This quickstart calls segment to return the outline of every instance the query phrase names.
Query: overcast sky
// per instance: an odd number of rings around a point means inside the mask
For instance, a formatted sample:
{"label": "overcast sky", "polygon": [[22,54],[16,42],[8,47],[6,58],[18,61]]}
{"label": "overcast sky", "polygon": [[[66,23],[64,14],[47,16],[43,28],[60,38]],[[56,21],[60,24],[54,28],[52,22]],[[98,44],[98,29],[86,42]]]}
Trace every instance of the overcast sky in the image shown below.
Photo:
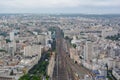
{"label": "overcast sky", "polygon": [[0,0],[0,13],[77,13],[94,14],[120,14],[120,0]]}

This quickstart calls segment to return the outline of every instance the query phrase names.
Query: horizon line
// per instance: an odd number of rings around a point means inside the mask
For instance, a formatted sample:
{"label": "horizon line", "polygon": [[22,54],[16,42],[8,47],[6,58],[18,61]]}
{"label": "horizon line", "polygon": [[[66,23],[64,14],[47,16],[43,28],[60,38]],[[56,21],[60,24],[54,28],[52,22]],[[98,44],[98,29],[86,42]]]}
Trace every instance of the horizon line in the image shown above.
{"label": "horizon line", "polygon": [[23,13],[24,12],[19,13],[17,12],[9,13],[5,12],[7,13],[0,13],[0,15],[3,14],[33,14],[42,15],[40,14],[49,15],[65,15],[63,14],[68,15],[76,14],[79,15],[120,15],[120,13],[36,13],[32,12],[34,13],[28,13],[30,12],[26,13],[27,12]]}

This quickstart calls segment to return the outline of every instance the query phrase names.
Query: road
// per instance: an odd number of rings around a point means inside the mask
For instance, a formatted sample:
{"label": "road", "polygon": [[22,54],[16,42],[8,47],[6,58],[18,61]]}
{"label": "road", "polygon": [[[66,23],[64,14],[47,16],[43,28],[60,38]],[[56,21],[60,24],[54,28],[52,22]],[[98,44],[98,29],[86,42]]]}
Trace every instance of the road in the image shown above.
{"label": "road", "polygon": [[77,77],[82,78],[83,78],[85,74],[89,75],[93,74],[91,73],[87,70],[81,66],[77,64],[74,63],[73,60],[72,61],[68,55],[67,53],[66,55],[65,45],[64,47],[65,43],[67,45],[65,41],[64,43],[64,38],[62,36],[61,30],[58,28],[56,28],[56,55],[57,53],[56,57],[56,61],[54,70],[53,75],[53,76],[52,80],[80,80],[77,78],[76,77],[76,73],[78,76]]}

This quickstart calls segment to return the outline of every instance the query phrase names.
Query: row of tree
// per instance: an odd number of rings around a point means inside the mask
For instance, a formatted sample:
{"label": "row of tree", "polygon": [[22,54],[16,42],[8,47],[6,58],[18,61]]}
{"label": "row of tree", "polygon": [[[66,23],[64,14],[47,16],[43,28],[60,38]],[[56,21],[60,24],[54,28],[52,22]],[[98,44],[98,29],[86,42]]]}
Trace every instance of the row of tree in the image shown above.
{"label": "row of tree", "polygon": [[120,34],[116,34],[118,35],[111,36],[107,36],[106,39],[109,39],[115,41],[113,40],[118,41],[120,41]]}

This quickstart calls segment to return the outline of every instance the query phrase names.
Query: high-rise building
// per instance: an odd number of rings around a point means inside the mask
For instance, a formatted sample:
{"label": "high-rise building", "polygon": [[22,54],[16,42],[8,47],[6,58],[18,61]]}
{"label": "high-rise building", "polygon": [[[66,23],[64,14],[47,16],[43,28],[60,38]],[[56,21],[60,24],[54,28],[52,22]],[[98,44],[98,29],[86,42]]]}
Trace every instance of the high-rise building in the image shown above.
{"label": "high-rise building", "polygon": [[13,41],[9,43],[8,46],[8,54],[11,54],[11,56],[14,56],[14,54],[16,51],[16,43],[17,42]]}
{"label": "high-rise building", "polygon": [[10,43],[9,42],[8,53],[12,56],[14,56],[14,46]]}
{"label": "high-rise building", "polygon": [[14,41],[14,32],[10,32],[10,40],[13,41]]}
{"label": "high-rise building", "polygon": [[86,41],[85,45],[84,46],[84,60],[88,62],[90,62],[93,58],[93,43],[90,41]]}
{"label": "high-rise building", "polygon": [[40,58],[41,54],[41,45],[28,45],[30,46],[25,46],[24,49],[24,56],[27,57],[29,56],[30,57],[38,55]]}
{"label": "high-rise building", "polygon": [[108,29],[103,29],[101,34],[103,38],[104,38],[108,36],[113,36],[118,34],[118,30]]}

